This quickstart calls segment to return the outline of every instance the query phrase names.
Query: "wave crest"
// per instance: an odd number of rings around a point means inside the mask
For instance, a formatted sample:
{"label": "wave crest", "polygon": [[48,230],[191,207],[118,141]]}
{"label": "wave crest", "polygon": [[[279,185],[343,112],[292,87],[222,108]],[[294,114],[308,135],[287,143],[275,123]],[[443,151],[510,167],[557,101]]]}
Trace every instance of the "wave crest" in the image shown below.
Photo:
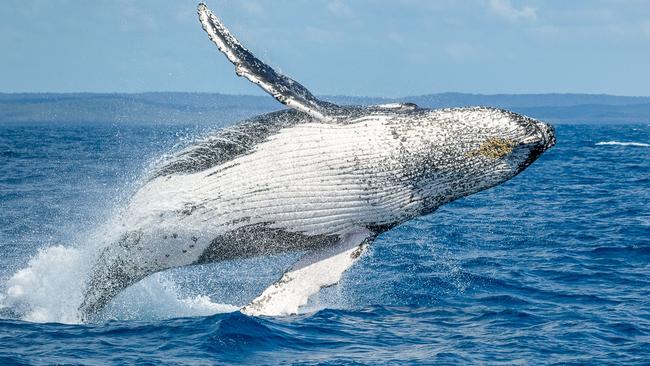
{"label": "wave crest", "polygon": [[602,142],[597,142],[596,145],[599,146],[608,145],[623,146],[644,147],[650,147],[650,144],[646,143],[636,142],[630,142],[610,141],[604,141]]}

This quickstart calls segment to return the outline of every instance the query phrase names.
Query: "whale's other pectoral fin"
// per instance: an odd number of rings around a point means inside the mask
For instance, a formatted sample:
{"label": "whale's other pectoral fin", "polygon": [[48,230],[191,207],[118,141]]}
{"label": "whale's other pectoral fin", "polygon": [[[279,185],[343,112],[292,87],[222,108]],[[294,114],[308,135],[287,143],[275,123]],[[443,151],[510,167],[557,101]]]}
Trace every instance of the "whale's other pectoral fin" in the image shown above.
{"label": "whale's other pectoral fin", "polygon": [[368,246],[376,236],[374,232],[364,228],[344,235],[338,243],[333,246],[309,252],[292,266],[279,280],[269,287],[259,296],[250,303],[241,309],[244,314],[256,316],[262,315],[271,316],[277,316],[288,315],[297,313],[299,307],[306,304],[310,296],[316,293],[322,288],[334,285],[339,282],[343,273],[362,255]]}
{"label": "whale's other pectoral fin", "polygon": [[284,105],[308,114],[321,121],[335,121],[333,115],[339,107],[334,104],[317,99],[308,89],[292,79],[277,72],[257,58],[244,47],[240,43],[208,8],[202,2],[198,7],[198,13],[202,26],[212,41],[225,56],[235,65],[237,75],[242,76],[260,87]]}

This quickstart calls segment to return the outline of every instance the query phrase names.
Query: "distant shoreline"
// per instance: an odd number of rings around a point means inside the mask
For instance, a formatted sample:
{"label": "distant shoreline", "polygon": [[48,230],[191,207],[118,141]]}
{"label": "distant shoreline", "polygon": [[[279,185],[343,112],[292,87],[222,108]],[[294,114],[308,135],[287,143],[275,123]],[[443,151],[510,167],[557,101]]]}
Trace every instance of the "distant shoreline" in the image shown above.
{"label": "distant shoreline", "polygon": [[[0,123],[76,122],[95,123],[158,123],[181,124],[212,124],[216,122],[229,123],[254,115],[284,108],[278,103],[266,95],[234,95],[215,93],[165,92],[148,92],[144,93],[0,93]],[[422,107],[437,108],[483,105],[507,109],[553,123],[578,124],[615,124],[650,123],[650,97],[617,96],[601,94],[500,94],[491,95],[458,93],[441,93],[401,98],[353,97],[349,96],[323,96],[323,98],[341,104],[376,104],[405,101],[413,102]]]}

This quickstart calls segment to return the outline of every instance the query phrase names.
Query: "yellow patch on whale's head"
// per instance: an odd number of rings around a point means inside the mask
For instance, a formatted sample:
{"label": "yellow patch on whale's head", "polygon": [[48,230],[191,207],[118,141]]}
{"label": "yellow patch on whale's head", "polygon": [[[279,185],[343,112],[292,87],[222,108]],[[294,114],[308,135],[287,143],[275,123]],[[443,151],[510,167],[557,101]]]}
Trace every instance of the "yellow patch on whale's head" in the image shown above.
{"label": "yellow patch on whale's head", "polygon": [[499,138],[489,138],[484,142],[477,148],[467,153],[466,156],[471,157],[475,156],[480,155],[493,159],[498,159],[502,158],[506,156],[512,152],[515,146],[515,142],[511,139]]}

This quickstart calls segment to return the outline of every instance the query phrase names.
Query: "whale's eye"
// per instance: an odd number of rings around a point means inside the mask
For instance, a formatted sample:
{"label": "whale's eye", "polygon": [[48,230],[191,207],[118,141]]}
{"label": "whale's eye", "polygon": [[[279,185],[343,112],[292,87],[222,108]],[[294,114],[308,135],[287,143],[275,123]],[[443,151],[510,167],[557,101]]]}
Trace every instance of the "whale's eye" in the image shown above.
{"label": "whale's eye", "polygon": [[513,140],[509,139],[501,138],[489,138],[476,149],[472,150],[465,155],[468,157],[472,157],[480,155],[493,159],[499,159],[504,157],[511,153],[516,145]]}

